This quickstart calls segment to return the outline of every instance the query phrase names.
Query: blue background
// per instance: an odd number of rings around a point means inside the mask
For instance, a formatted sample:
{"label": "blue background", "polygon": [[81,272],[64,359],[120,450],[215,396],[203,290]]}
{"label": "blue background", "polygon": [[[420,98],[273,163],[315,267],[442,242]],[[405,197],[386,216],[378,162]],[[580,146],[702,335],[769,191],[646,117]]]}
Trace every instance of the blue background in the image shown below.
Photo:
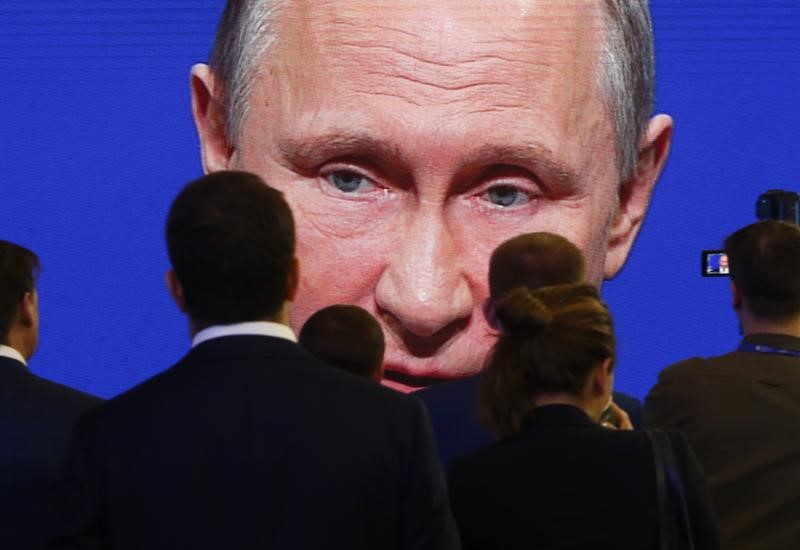
{"label": "blue background", "polygon": [[[59,0],[2,0],[0,7],[0,157],[2,161],[0,237],[28,246],[39,254],[44,268],[39,283],[42,323],[40,348],[30,364],[38,374],[108,398],[167,367],[184,353],[189,343],[185,320],[169,300],[162,277],[168,266],[163,240],[163,225],[167,208],[182,185],[201,174],[198,145],[190,114],[188,86],[189,66],[206,59],[223,4],[222,0]],[[800,1],[654,0],[652,4],[657,56],[657,111],[671,114],[677,123],[669,162],[655,192],[647,219],[624,271],[603,290],[616,319],[619,342],[618,389],[643,397],[663,367],[686,356],[720,354],[735,346],[739,338],[726,278],[700,278],[700,249],[718,248],[727,233],[754,220],[756,196],[771,187],[800,191],[800,113],[796,105],[800,83]]]}

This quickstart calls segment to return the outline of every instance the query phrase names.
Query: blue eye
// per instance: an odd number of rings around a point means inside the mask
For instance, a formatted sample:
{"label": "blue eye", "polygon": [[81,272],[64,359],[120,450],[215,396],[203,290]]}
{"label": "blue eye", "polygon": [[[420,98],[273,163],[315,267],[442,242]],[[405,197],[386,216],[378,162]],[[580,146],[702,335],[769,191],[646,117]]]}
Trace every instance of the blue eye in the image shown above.
{"label": "blue eye", "polygon": [[352,171],[340,170],[331,173],[325,178],[342,193],[347,193],[366,192],[372,190],[375,186],[369,179],[362,175]]}
{"label": "blue eye", "polygon": [[509,185],[496,185],[487,190],[485,194],[486,200],[493,204],[503,208],[507,208],[515,206],[519,206],[528,203],[530,199],[527,193],[523,192],[519,188]]}

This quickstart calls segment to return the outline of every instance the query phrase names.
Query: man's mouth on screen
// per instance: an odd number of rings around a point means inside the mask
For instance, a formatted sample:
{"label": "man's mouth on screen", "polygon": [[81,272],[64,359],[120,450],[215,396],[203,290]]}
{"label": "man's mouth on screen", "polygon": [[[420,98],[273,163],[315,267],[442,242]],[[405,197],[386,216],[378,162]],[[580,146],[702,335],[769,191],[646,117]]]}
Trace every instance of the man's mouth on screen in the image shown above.
{"label": "man's mouth on screen", "polygon": [[444,378],[440,376],[428,376],[412,374],[391,364],[386,364],[384,373],[383,384],[388,387],[404,393],[409,393],[423,388],[450,380],[450,378]]}

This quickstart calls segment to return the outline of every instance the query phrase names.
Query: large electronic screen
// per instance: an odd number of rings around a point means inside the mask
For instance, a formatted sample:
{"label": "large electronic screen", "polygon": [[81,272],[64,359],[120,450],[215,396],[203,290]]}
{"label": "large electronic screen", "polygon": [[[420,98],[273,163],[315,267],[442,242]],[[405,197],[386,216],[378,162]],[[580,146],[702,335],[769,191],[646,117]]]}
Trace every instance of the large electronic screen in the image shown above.
{"label": "large electronic screen", "polygon": [[[0,237],[26,246],[39,253],[43,267],[39,283],[42,330],[39,349],[30,366],[40,375],[108,398],[169,367],[189,346],[186,320],[170,301],[163,278],[169,266],[163,238],[166,211],[183,184],[202,174],[199,146],[190,108],[189,69],[207,59],[223,3],[219,0],[4,0],[0,9],[0,67],[3,95],[0,105],[0,156],[2,163]],[[643,397],[663,367],[688,356],[721,354],[736,347],[739,337],[726,277],[702,278],[697,267],[699,251],[719,248],[726,234],[755,220],[755,200],[766,189],[800,190],[800,115],[796,104],[800,85],[800,2],[785,1],[654,0],[651,5],[656,37],[656,112],[670,114],[676,122],[670,156],[656,187],[641,232],[622,271],[602,287],[615,319],[618,336],[617,389]]]}

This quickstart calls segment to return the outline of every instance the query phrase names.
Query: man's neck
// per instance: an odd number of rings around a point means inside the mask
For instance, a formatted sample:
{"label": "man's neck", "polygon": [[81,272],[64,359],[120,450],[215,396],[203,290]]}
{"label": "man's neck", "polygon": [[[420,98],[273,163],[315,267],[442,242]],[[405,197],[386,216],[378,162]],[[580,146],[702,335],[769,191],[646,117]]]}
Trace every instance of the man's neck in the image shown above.
{"label": "man's neck", "polygon": [[26,330],[16,327],[12,327],[7,337],[7,341],[5,345],[14,349],[24,357],[27,362],[33,354],[33,350],[30,344],[30,336]]}
{"label": "man's neck", "polygon": [[743,312],[740,316],[742,331],[745,336],[753,334],[778,334],[796,337],[800,337],[800,316],[796,316],[781,320],[776,320],[759,318]]}

